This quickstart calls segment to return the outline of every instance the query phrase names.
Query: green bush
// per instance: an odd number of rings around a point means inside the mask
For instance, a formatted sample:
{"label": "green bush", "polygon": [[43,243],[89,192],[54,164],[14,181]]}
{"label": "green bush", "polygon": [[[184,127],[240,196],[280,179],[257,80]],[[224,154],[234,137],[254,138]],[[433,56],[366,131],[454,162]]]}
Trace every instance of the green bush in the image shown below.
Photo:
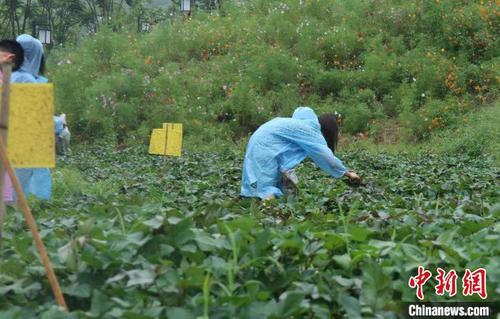
{"label": "green bush", "polygon": [[272,116],[272,112],[269,101],[266,100],[258,95],[255,90],[244,85],[240,85],[235,88],[231,96],[224,105],[223,111],[218,120],[222,122],[229,122],[232,130],[235,136],[242,136],[249,132],[254,130]]}
{"label": "green bush", "polygon": [[363,43],[358,36],[355,30],[351,30],[344,25],[336,26],[331,30],[325,31],[324,36],[320,38],[320,49],[322,53],[322,58],[324,63],[327,68],[337,68],[341,69],[357,67],[358,63],[358,58],[363,50]]}
{"label": "green bush", "polygon": [[296,82],[297,78],[297,67],[296,60],[292,57],[286,54],[279,52],[274,52],[270,52],[264,53],[258,56],[253,64],[250,68],[251,83],[254,83],[260,90],[264,94],[269,91],[280,87],[283,85],[290,85]]}
{"label": "green bush", "polygon": [[325,97],[329,95],[338,96],[340,92],[344,86],[344,77],[342,72],[336,71],[323,71],[317,76],[316,83],[316,88],[321,97]]}
{"label": "green bush", "polygon": [[340,105],[338,109],[342,116],[342,131],[348,133],[352,134],[366,131],[368,127],[369,121],[372,117],[372,112],[365,103],[359,102],[350,102],[353,104],[344,104]]}
{"label": "green bush", "polygon": [[500,104],[498,103],[487,107],[466,117],[461,118],[457,124],[453,129],[444,130],[433,136],[428,143],[430,149],[451,154],[467,154],[473,156],[478,156],[482,154],[490,154],[494,156],[495,162],[498,166],[500,163],[500,131],[498,128],[498,118],[500,118]]}
{"label": "green bush", "polygon": [[398,66],[398,63],[394,56],[389,56],[384,54],[370,53],[364,56],[364,66],[359,77],[362,88],[368,88],[375,92],[378,97],[380,97],[392,91],[397,84],[401,82],[401,73]]}
{"label": "green bush", "polygon": [[446,128],[457,128],[463,123],[460,123],[463,117],[465,103],[456,98],[451,98],[451,97],[445,100],[428,100],[423,107],[416,112],[412,112],[406,111],[402,113],[400,117],[403,124],[406,137],[407,140],[421,140],[429,137],[435,133],[441,131]]}
{"label": "green bush", "polygon": [[468,61],[475,62],[490,59],[498,55],[498,41],[495,35],[497,34],[498,18],[496,14],[496,5],[494,1],[482,1],[479,3],[466,1],[462,1],[458,4],[453,1],[429,1],[424,3],[421,10],[422,17],[419,26],[422,35],[436,46],[452,53],[460,53],[467,57]]}

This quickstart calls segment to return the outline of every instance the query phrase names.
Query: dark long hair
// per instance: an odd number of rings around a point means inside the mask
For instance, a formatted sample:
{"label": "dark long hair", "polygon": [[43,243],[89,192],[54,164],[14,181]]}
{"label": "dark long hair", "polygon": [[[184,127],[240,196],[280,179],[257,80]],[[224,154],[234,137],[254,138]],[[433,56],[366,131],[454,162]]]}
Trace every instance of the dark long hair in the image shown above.
{"label": "dark long hair", "polygon": [[319,117],[320,127],[321,125],[321,131],[326,141],[328,146],[334,154],[337,149],[337,147],[339,136],[339,129],[336,115],[330,114],[324,114]]}
{"label": "dark long hair", "polygon": [[0,43],[0,51],[7,52],[15,55],[14,59],[13,63],[14,61],[13,71],[17,71],[22,65],[24,61],[24,51],[22,47],[19,43],[14,40],[1,40]]}
{"label": "dark long hair", "polygon": [[39,74],[43,76],[45,72],[46,68],[45,56],[46,55],[42,54],[40,64],[39,70]]}

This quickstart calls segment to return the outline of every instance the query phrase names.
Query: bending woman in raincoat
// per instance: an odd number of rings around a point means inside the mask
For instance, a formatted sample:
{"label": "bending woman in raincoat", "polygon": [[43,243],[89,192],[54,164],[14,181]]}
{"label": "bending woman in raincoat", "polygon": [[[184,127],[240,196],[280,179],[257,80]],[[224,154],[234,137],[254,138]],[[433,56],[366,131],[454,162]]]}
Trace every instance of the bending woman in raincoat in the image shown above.
{"label": "bending woman in raincoat", "polygon": [[308,107],[298,107],[291,118],[276,118],[267,122],[258,128],[251,137],[245,154],[241,190],[241,195],[247,197],[258,197],[262,199],[269,199],[283,195],[280,183],[280,173],[293,177],[292,169],[309,156],[320,168],[335,178],[347,177],[354,180],[360,180],[359,176],[355,173],[346,169],[342,162],[334,154],[334,149],[336,144],[337,136],[335,117],[331,116],[322,117],[321,123],[314,111]]}

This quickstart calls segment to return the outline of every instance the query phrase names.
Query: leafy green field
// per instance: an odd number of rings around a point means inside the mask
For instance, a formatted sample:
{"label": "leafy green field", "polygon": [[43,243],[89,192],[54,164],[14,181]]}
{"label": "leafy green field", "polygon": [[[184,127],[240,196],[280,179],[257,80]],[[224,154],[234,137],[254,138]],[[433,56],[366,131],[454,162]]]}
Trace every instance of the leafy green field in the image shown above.
{"label": "leafy green field", "polygon": [[[367,187],[351,188],[339,180],[332,180],[308,162],[300,166],[298,174],[301,179],[300,195],[266,203],[238,197],[242,154],[238,151],[222,151],[218,153],[189,153],[176,160],[147,156],[144,148],[132,148],[117,151],[103,146],[78,151],[54,173],[56,199],[50,203],[33,203],[36,217],[71,311],[68,316],[57,310],[46,278],[21,215],[9,210],[5,247],[0,262],[0,318],[167,318],[171,319],[210,318],[358,318],[362,317],[396,318],[400,315],[401,301],[416,301],[415,291],[407,287],[408,279],[420,264],[434,272],[438,266],[446,270],[456,269],[460,277],[465,268],[475,269],[483,266],[488,272],[488,300],[495,300],[500,292],[499,201],[500,191],[498,187],[499,170],[487,157],[443,156],[428,154],[394,156],[382,153],[349,152],[340,155],[350,167],[362,173],[368,183]],[[434,277],[424,288],[426,300],[437,300]],[[465,300],[460,293],[451,300]]]}

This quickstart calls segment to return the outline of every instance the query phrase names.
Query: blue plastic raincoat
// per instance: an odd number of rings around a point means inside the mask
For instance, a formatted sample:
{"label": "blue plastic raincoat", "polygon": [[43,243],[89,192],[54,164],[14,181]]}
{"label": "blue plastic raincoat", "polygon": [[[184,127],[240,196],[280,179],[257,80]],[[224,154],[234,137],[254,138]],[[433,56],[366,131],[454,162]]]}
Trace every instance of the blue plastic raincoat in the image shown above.
{"label": "blue plastic raincoat", "polygon": [[[40,41],[27,34],[17,37],[16,41],[20,43],[24,50],[24,54],[25,56],[23,64],[20,69],[12,74],[12,83],[48,83],[47,79],[39,74],[40,65],[43,53],[43,46]],[[30,193],[39,198],[47,200],[51,197],[52,182],[50,169],[46,168],[24,168],[20,169],[16,169],[16,174],[27,197]]]}
{"label": "blue plastic raincoat", "polygon": [[342,163],[333,153],[322,134],[318,118],[312,109],[308,107],[298,107],[291,118],[276,118],[264,124],[252,135],[248,144],[244,161],[241,191],[241,195],[247,197],[259,197],[263,199],[273,196],[279,196],[284,195],[279,187],[280,172],[284,172],[294,168],[308,156],[323,170],[337,179],[343,176],[347,170]]}
{"label": "blue plastic raincoat", "polygon": [[[43,46],[40,41],[27,34],[24,34],[17,37],[16,41],[21,44],[24,51],[24,60],[22,65],[20,69],[12,74],[12,83],[35,83],[40,81],[39,77],[39,70],[43,53]],[[43,84],[43,78],[42,81]]]}

